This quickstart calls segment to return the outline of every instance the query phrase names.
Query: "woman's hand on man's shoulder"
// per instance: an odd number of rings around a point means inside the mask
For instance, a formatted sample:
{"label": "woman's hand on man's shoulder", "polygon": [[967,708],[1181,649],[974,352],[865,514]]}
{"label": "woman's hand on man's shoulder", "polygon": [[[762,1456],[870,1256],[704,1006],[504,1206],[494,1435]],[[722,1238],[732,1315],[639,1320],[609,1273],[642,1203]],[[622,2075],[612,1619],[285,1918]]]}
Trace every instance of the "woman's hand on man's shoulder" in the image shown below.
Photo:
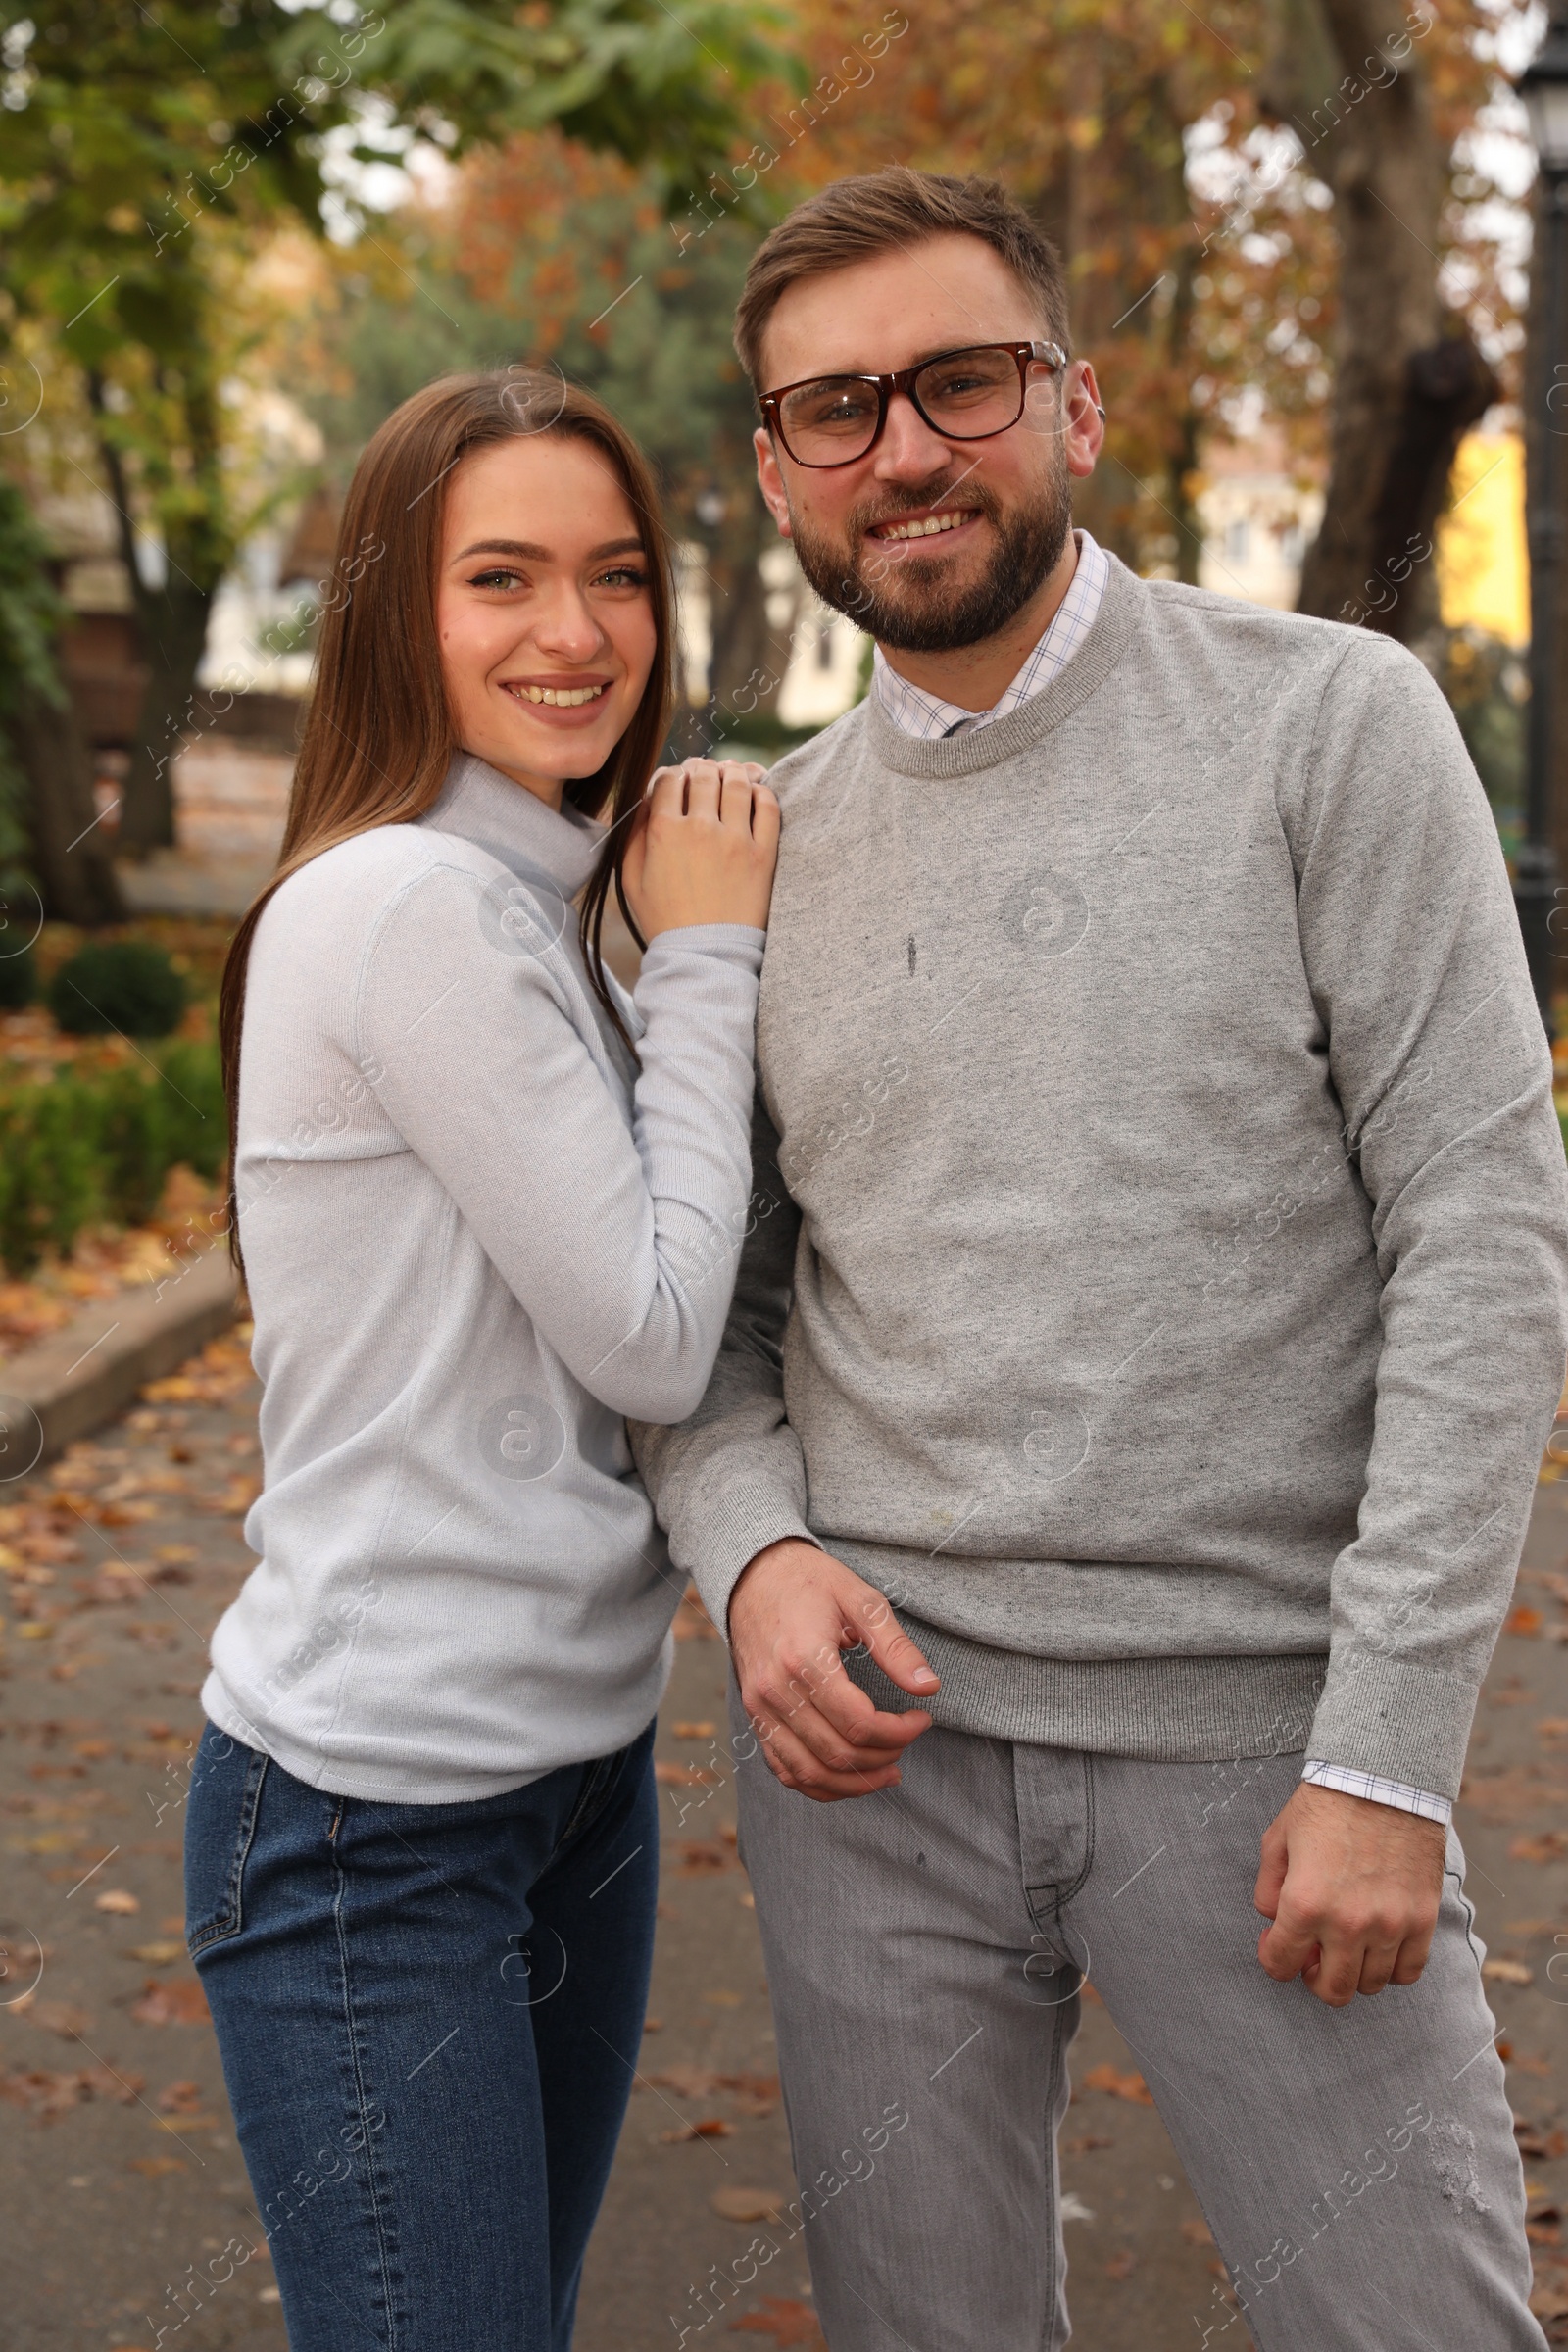
{"label": "woman's hand on man's shoulder", "polygon": [[656,771],[624,859],[622,879],[633,916],[648,942],[667,930],[712,924],[735,924],[765,929],[776,861],[780,823],[778,803],[758,764],[697,759]]}

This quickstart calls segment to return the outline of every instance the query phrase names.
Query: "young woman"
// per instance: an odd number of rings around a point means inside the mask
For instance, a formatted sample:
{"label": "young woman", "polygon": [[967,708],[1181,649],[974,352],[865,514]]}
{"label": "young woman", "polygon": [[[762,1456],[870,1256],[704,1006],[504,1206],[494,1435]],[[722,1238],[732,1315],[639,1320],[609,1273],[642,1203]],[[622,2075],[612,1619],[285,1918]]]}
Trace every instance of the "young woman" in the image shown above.
{"label": "young woman", "polygon": [[[754,1007],[779,822],[760,770],[697,761],[651,778],[667,722],[673,646],[668,554],[646,466],[620,426],[591,398],[516,370],[436,383],[387,420],[356,472],[278,876],[239,929],[223,987],[238,1231],[254,1312],[267,1483],[245,1530],[260,1561],[216,1632],[186,1838],[187,1936],[206,1988],[294,2352],[563,2352],[639,2047],[653,1932],[657,1832],[649,1748],[679,1591],[632,1466],[621,1416],[677,1422],[703,1395],[724,1321],[748,1198]],[[603,973],[597,928],[613,886],[648,947],[632,999]]]}

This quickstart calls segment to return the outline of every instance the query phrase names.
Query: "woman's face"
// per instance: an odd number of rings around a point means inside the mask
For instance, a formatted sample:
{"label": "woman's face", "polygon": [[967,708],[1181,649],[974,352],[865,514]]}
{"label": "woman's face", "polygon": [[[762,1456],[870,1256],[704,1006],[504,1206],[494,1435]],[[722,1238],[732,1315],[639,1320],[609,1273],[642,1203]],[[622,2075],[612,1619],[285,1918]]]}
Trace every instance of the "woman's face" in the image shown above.
{"label": "woman's face", "polygon": [[604,764],[638,707],[658,649],[640,521],[608,459],[595,444],[544,433],[508,440],[475,451],[461,462],[447,485],[436,615],[446,690],[460,744],[559,808],[564,782],[592,774]]}

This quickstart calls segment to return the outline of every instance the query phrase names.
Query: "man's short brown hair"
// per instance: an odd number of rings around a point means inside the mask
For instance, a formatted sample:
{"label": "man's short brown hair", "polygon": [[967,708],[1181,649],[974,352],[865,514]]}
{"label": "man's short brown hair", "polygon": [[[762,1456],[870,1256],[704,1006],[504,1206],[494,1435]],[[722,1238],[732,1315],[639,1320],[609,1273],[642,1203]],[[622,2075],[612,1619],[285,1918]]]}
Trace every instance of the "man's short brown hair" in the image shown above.
{"label": "man's short brown hair", "polygon": [[759,388],[762,335],[769,317],[785,290],[798,280],[949,233],[970,234],[993,247],[1039,305],[1054,340],[1070,351],[1065,282],[1057,250],[1023,207],[999,182],[979,177],[939,175],[897,165],[875,173],[841,178],[801,204],[765,238],[751,263],[736,312],[734,345],[755,390]]}

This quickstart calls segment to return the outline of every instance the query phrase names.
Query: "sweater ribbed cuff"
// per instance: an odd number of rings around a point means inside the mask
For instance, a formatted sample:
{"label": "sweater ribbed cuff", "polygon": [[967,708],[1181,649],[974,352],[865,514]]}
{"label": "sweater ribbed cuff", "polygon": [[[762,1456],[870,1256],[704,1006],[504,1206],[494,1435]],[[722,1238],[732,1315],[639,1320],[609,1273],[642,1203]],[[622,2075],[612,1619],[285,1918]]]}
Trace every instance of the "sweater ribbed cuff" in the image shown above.
{"label": "sweater ribbed cuff", "polygon": [[772,1543],[795,1539],[820,1549],[819,1542],[789,1504],[754,1490],[735,1490],[703,1516],[703,1556],[691,1565],[691,1573],[710,1621],[728,1642],[727,1610],[733,1590],[749,1563]]}
{"label": "sweater ribbed cuff", "polygon": [[1472,1684],[1421,1665],[1360,1651],[1334,1654],[1307,1746],[1310,1757],[1453,1798],[1458,1794],[1478,1690]]}

